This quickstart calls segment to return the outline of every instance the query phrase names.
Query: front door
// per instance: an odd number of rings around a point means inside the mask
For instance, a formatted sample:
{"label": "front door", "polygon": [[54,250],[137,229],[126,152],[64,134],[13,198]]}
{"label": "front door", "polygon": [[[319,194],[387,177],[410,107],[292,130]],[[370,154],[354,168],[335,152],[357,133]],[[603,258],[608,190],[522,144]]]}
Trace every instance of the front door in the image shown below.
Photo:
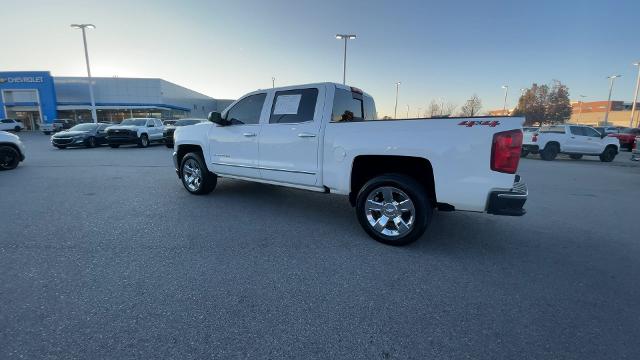
{"label": "front door", "polygon": [[261,175],[263,179],[307,186],[312,186],[317,184],[319,177],[319,161],[318,157],[322,111],[322,107],[317,105],[319,99],[324,99],[324,87],[311,87],[313,88],[277,91],[274,95],[271,105],[268,119],[263,126],[259,142],[260,164]]}
{"label": "front door", "polygon": [[231,124],[224,126],[214,126],[209,133],[211,168],[213,172],[224,175],[232,175],[253,178],[259,178],[260,173],[258,167],[258,140],[261,135],[260,120],[267,93],[258,93],[246,97],[240,100],[222,116]]}
{"label": "front door", "polygon": [[586,153],[595,154],[600,154],[604,150],[603,141],[600,133],[596,130],[590,127],[584,127],[583,130],[585,135],[586,141],[585,149],[586,147]]}

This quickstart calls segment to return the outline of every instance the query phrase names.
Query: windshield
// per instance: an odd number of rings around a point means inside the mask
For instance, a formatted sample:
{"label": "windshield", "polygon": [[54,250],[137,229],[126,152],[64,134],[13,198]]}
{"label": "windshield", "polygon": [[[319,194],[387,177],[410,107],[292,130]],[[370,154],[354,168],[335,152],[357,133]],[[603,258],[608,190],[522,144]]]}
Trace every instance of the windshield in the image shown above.
{"label": "windshield", "polygon": [[119,124],[122,125],[126,125],[141,126],[145,126],[147,119],[125,119]]}
{"label": "windshield", "polygon": [[68,130],[70,131],[91,131],[95,129],[97,125],[98,124],[84,123],[86,124],[81,124],[74,126],[73,127]]}
{"label": "windshield", "polygon": [[193,125],[201,122],[201,120],[193,119],[186,119],[184,120],[180,120],[175,123],[174,126],[184,126]]}

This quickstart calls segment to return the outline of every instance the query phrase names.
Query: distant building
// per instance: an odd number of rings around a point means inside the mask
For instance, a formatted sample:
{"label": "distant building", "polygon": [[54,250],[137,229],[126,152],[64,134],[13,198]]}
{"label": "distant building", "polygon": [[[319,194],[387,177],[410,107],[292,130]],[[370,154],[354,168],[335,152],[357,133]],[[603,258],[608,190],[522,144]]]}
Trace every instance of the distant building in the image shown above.
{"label": "distant building", "polygon": [[[632,102],[614,101],[609,102],[605,100],[603,101],[580,102],[576,101],[571,103],[572,109],[572,115],[570,121],[573,122],[588,125],[602,125],[608,108],[609,108],[608,124],[614,126],[629,126],[631,118],[631,114]],[[640,110],[640,103],[637,102],[635,118],[632,124],[636,127]]]}
{"label": "distant building", "polygon": [[[123,118],[136,117],[156,117],[162,119],[174,119],[188,117],[205,118],[210,111],[222,111],[233,100],[218,100],[186,88],[158,78],[115,78],[92,77],[98,122],[120,122]],[[92,120],[88,83],[88,77],[54,77],[47,71],[28,72],[0,72],[0,118],[12,118],[22,121],[26,128],[30,130],[38,129],[40,123],[50,123],[57,118],[73,119],[78,122],[88,122]]]}

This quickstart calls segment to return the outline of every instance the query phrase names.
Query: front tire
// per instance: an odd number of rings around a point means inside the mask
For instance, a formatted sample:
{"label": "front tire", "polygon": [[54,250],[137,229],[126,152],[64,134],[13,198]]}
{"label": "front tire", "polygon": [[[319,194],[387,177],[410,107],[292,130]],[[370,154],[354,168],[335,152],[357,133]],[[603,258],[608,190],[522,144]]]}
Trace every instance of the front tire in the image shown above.
{"label": "front tire", "polygon": [[558,145],[556,144],[547,144],[543,150],[540,154],[541,158],[546,161],[550,161],[554,160],[557,156],[560,150]]}
{"label": "front tire", "polygon": [[0,170],[10,170],[15,169],[18,165],[20,161],[20,155],[16,149],[10,146],[0,146]]}
{"label": "front tire", "polygon": [[86,146],[86,147],[91,148],[97,147],[96,146],[96,141],[95,137],[90,137],[87,139]]}
{"label": "front tire", "polygon": [[359,222],[368,235],[379,242],[390,245],[406,245],[416,240],[423,235],[432,216],[432,207],[424,187],[412,178],[399,174],[388,174],[376,177],[365,184],[358,193],[356,204],[356,214]]}
{"label": "front tire", "polygon": [[188,153],[182,158],[180,168],[180,178],[185,189],[191,193],[191,194],[200,195],[211,193],[215,188],[217,184],[217,175],[210,172],[209,171],[201,155],[197,153]]}
{"label": "front tire", "polygon": [[138,144],[139,147],[144,148],[148,147],[149,145],[149,140],[147,135],[146,134],[142,134],[139,139]]}
{"label": "front tire", "polygon": [[602,163],[603,162],[612,162],[615,158],[617,154],[617,149],[613,146],[608,146],[599,157]]}

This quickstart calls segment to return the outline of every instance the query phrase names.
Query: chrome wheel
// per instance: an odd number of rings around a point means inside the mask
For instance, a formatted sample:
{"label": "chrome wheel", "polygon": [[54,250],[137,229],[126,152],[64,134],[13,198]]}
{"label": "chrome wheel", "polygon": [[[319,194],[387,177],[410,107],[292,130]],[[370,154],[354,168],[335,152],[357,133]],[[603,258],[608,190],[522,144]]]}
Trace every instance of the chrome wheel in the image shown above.
{"label": "chrome wheel", "polygon": [[404,235],[411,231],[415,221],[415,207],[412,201],[408,195],[400,189],[390,186],[383,186],[375,189],[369,193],[365,205],[365,212],[369,225],[377,232],[388,237],[399,237]]}
{"label": "chrome wheel", "polygon": [[182,172],[182,176],[183,182],[188,189],[193,192],[198,191],[202,184],[202,171],[200,166],[196,160],[192,159],[187,159],[183,165]]}

